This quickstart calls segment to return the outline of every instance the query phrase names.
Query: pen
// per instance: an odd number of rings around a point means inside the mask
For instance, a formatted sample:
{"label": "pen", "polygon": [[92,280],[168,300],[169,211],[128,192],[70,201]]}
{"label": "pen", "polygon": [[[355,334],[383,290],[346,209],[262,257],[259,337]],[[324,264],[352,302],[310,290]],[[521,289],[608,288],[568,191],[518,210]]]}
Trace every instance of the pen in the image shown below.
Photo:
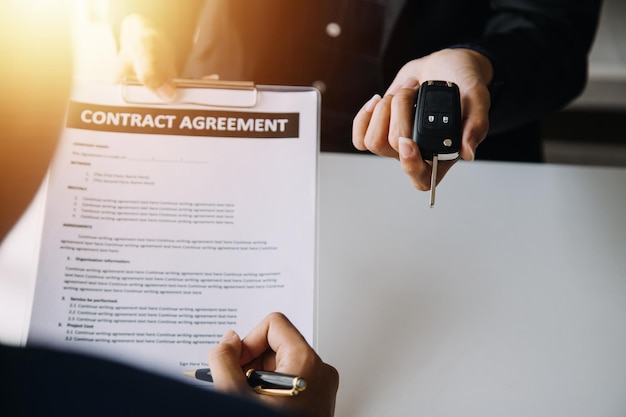
{"label": "pen", "polygon": [[[282,373],[267,371],[257,371],[253,369],[249,369],[246,373],[248,385],[255,389],[255,391],[261,394],[280,396],[294,396],[306,389],[306,381],[301,377]],[[188,376],[197,379],[209,382],[214,382],[209,367],[200,369],[183,372]]]}

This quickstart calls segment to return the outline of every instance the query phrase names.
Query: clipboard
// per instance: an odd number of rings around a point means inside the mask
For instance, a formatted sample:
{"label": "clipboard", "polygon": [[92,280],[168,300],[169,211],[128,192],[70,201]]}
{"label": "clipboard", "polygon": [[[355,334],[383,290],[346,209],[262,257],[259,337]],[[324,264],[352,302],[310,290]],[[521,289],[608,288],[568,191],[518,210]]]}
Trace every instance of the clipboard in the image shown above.
{"label": "clipboard", "polygon": [[[258,89],[254,82],[250,81],[201,80],[195,79],[184,79],[176,78],[174,82],[180,95],[175,102],[182,104],[194,104],[203,106],[252,108],[258,104]],[[152,93],[146,90],[136,77],[126,77],[121,84],[121,95],[126,103],[138,105],[154,105],[161,106],[170,104],[158,98]],[[205,89],[200,98],[194,91],[198,89]]]}
{"label": "clipboard", "polygon": [[181,371],[205,366],[206,353],[226,330],[233,329],[243,336],[269,312],[279,311],[287,315],[313,347],[316,343],[317,159],[319,150],[320,94],[314,88],[179,80],[180,102],[158,103],[145,87],[129,83],[121,85],[77,79],[68,108],[66,126],[48,176],[43,231],[32,313],[26,343],[99,356],[140,367],[191,383]]}

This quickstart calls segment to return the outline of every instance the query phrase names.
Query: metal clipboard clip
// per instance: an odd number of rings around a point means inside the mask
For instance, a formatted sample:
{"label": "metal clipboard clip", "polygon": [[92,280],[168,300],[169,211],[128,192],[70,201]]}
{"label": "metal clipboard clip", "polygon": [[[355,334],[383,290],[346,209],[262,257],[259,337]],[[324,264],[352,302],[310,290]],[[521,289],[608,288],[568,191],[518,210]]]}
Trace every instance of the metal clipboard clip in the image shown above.
{"label": "metal clipboard clip", "polygon": [[149,90],[134,77],[126,77],[121,84],[121,96],[126,103],[138,105],[163,105],[182,104],[212,107],[241,108],[248,108],[255,107],[258,102],[258,89],[253,81],[234,81],[187,79],[175,79],[174,82],[177,88],[177,99],[167,102],[162,100]]}

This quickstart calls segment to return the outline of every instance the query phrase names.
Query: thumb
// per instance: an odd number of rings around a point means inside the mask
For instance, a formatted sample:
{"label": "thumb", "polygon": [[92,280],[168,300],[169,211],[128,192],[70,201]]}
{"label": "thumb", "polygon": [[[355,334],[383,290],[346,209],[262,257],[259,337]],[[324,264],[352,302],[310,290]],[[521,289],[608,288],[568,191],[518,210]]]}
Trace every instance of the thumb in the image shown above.
{"label": "thumb", "polygon": [[241,393],[245,392],[249,389],[245,375],[240,364],[240,360],[242,349],[242,341],[235,331],[229,330],[223,336],[219,344],[209,351],[208,358],[209,365],[214,382],[215,388],[220,391],[226,391],[232,393]]}

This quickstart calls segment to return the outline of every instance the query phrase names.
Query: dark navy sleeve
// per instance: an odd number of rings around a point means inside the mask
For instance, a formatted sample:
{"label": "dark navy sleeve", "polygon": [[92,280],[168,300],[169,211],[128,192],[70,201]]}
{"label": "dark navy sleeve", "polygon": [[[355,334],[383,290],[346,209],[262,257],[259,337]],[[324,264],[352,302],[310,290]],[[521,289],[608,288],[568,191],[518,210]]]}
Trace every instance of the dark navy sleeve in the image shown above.
{"label": "dark navy sleeve", "polygon": [[588,68],[588,56],[596,33],[601,5],[601,0],[492,0],[491,5],[492,10],[483,36],[471,42],[455,46],[473,49],[486,55],[494,66],[495,75],[491,86],[492,98],[490,133],[497,133],[521,126],[537,119],[547,112],[561,108],[581,93],[586,84]]}
{"label": "dark navy sleeve", "polygon": [[217,393],[206,388],[200,388],[124,365],[87,356],[37,348],[19,348],[0,345],[0,366],[2,373],[0,380],[0,398],[3,410],[12,416],[205,416],[234,416],[289,417],[279,410],[270,408],[254,400]]}

